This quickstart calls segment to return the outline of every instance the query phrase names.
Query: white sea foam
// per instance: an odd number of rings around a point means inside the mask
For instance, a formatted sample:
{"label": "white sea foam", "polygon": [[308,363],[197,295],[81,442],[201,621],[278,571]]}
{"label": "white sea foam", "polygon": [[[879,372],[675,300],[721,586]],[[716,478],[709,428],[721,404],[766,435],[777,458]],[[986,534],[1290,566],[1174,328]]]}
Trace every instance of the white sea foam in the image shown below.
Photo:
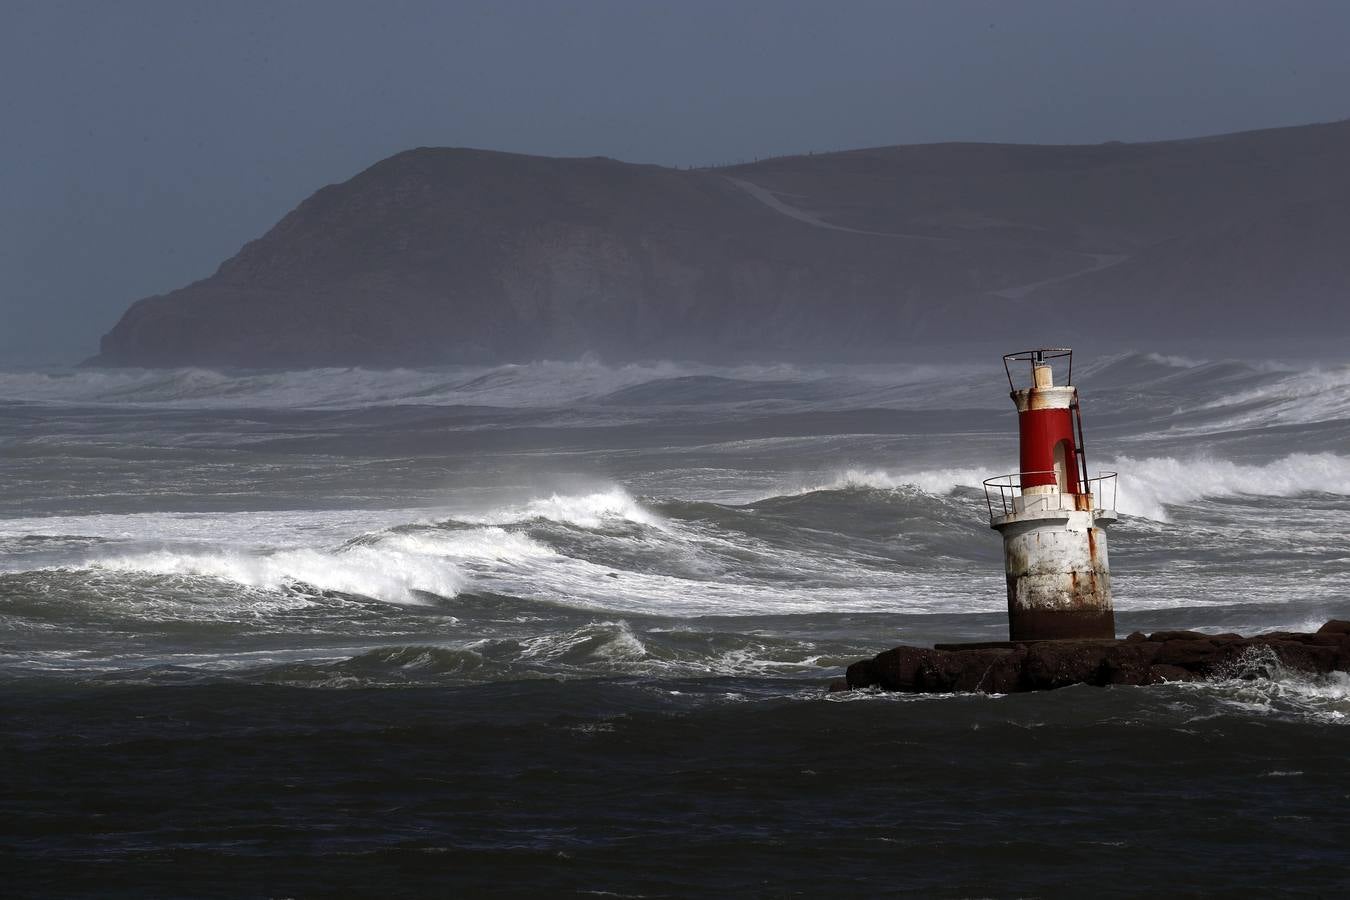
{"label": "white sea foam", "polygon": [[[443,555],[467,575],[466,589],[545,600],[558,604],[611,612],[669,615],[745,614],[842,611],[935,611],[946,608],[996,609],[1000,594],[991,591],[975,600],[958,596],[950,580],[898,569],[856,566],[834,556],[784,551],[742,534],[730,535],[705,524],[662,520],[617,488],[599,494],[547,499],[492,514],[501,524],[382,534],[374,545]],[[542,511],[553,521],[590,529],[586,543],[563,552],[516,530],[539,518]],[[634,531],[603,527],[620,522],[655,523],[654,527]]]}
{"label": "white sea foam", "polygon": [[1222,498],[1242,495],[1287,497],[1312,492],[1350,495],[1350,457],[1327,453],[1314,454],[1292,454],[1266,464],[1246,465],[1226,460],[1201,457],[1182,459],[1166,457],[1136,459],[1121,457],[1106,466],[1120,473],[1118,508],[1126,514],[1167,521],[1167,504],[1183,505],[1204,498]]}
{"label": "white sea foam", "polygon": [[1193,368],[1208,364],[1208,360],[1177,355],[1162,354],[1153,352],[1143,354],[1146,359],[1154,363],[1174,368]]}
{"label": "white sea foam", "polygon": [[[1250,465],[1206,457],[1183,458],[1161,457],[1136,459],[1125,456],[1104,464],[1104,469],[1120,473],[1116,507],[1124,514],[1168,522],[1167,505],[1183,505],[1204,498],[1220,498],[1242,495],[1287,497],[1316,491],[1350,496],[1350,457],[1329,453],[1312,454],[1291,454],[1266,464]],[[880,469],[848,469],[798,488],[798,492],[864,487],[887,490],[909,488],[940,496],[960,487],[978,488],[996,467],[982,468],[949,468],[894,472]]]}
{"label": "white sea foam", "polygon": [[553,494],[479,515],[455,517],[460,521],[499,524],[512,524],[544,519],[585,529],[598,529],[621,520],[658,529],[665,527],[665,519],[646,508],[621,487],[613,486],[602,490],[581,494]]}
{"label": "white sea foam", "polygon": [[531,501],[525,508],[525,514],[532,518],[544,518],[592,529],[601,527],[606,520],[618,519],[649,526],[658,527],[663,524],[662,518],[644,508],[623,489],[615,488],[605,491],[577,496],[569,496],[554,494],[549,497]]}
{"label": "white sea foam", "polygon": [[1329,724],[1350,724],[1350,673],[1334,672],[1323,675],[1314,675],[1285,668],[1272,650],[1253,648],[1247,652],[1227,678],[1186,684],[1185,689],[1216,695],[1225,704],[1245,712],[1261,715],[1293,716]]}
{"label": "white sea foam", "polygon": [[36,536],[75,536],[144,543],[207,542],[259,546],[275,549],[296,548],[331,542],[338,543],[354,535],[428,518],[434,511],[416,508],[377,510],[262,510],[242,512],[166,512],[61,516],[35,516],[0,520],[0,538],[18,538]]}
{"label": "white sea foam", "polygon": [[[597,491],[549,495],[488,510],[478,516],[456,515],[448,526],[437,527],[424,511],[261,512],[242,514],[167,514],[12,520],[4,523],[3,533],[93,534],[111,538],[111,543],[62,545],[60,567],[219,579],[262,590],[287,593],[306,587],[407,604],[469,590],[505,594],[618,613],[684,615],[859,611],[909,612],[994,611],[999,604],[995,570],[966,573],[959,591],[948,574],[858,563],[835,555],[793,551],[705,523],[663,518],[617,485]],[[1263,465],[1240,465],[1226,460],[1120,459],[1122,511],[1164,519],[1168,504],[1247,493],[1289,495],[1315,489],[1350,494],[1350,459],[1332,454],[1297,454]],[[853,468],[816,480],[815,488],[917,489],[940,497],[958,486],[979,485],[987,469],[945,468],[903,472]],[[546,544],[549,531],[536,528],[541,519],[588,531],[581,546]],[[30,559],[15,561],[28,570]]]}
{"label": "white sea foam", "polygon": [[536,572],[558,553],[525,535],[492,526],[454,531],[378,532],[334,549],[299,548],[279,550],[185,546],[140,552],[111,554],[88,559],[76,566],[98,571],[219,579],[254,588],[275,591],[306,588],[350,594],[398,604],[420,604],[424,594],[451,598],[464,589],[475,571]]}
{"label": "white sea foam", "polygon": [[275,590],[306,586],[322,591],[335,591],[401,604],[421,604],[418,592],[450,598],[457,594],[465,581],[459,569],[442,558],[388,548],[356,547],[337,553],[305,549],[260,554],[237,551],[178,552],[169,550],[97,559],[88,566],[95,570],[159,574],[166,576],[203,577],[225,580],[250,587]]}
{"label": "white sea foam", "polygon": [[623,521],[659,529],[666,527],[665,519],[615,484],[591,491],[578,493],[555,493],[478,512],[459,512],[446,507],[369,510],[263,510],[243,512],[169,512],[30,517],[0,519],[0,540],[52,536],[127,541],[139,544],[204,542],[270,549],[297,549],[325,543],[339,544],[356,534],[371,533],[401,525],[450,517],[459,522],[486,525],[510,525],[543,519],[592,530]]}
{"label": "white sea foam", "polygon": [[909,488],[935,495],[950,493],[954,488],[966,486],[977,487],[994,473],[987,469],[963,468],[933,469],[896,473],[881,469],[868,469],[850,468],[797,489],[800,494],[820,490],[835,490],[859,488],[890,490]]}
{"label": "white sea foam", "polygon": [[553,549],[523,534],[508,531],[500,527],[490,526],[481,528],[448,531],[383,534],[377,538],[371,549],[389,550],[412,555],[509,564],[518,564],[551,558],[559,555]]}
{"label": "white sea foam", "polygon": [[1327,368],[1317,368],[1293,372],[1279,372],[1279,376],[1256,388],[1220,397],[1197,406],[1196,410],[1210,413],[1231,410],[1231,416],[1217,423],[1209,422],[1200,427],[1206,430],[1251,426],[1266,427],[1277,425],[1306,424],[1350,418],[1350,365]]}

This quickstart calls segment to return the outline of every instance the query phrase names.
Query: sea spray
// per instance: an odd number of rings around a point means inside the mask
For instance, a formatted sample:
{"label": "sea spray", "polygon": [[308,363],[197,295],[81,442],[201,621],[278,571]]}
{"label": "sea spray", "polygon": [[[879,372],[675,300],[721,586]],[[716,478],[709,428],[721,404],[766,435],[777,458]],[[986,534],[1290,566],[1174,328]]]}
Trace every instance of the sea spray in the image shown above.
{"label": "sea spray", "polygon": [[164,551],[97,559],[87,564],[89,569],[120,572],[151,573],[164,576],[214,578],[256,588],[279,590],[299,587],[368,597],[392,603],[412,604],[425,602],[419,594],[453,598],[460,590],[465,579],[457,568],[438,557],[388,548],[353,547],[339,553],[307,549],[260,553],[233,551],[184,552]]}
{"label": "sea spray", "polygon": [[[1289,497],[1307,493],[1323,493],[1350,496],[1350,457],[1329,453],[1310,454],[1294,453],[1264,464],[1248,465],[1206,456],[1133,458],[1124,455],[1102,463],[1101,470],[1118,472],[1120,482],[1116,508],[1123,514],[1168,522],[1167,505],[1183,505],[1204,498],[1220,498],[1241,495],[1277,497]],[[979,489],[994,467],[968,468],[893,471],[878,469],[849,469],[796,490],[800,492],[854,488],[870,488],[886,490],[913,489],[940,496],[961,488]]]}

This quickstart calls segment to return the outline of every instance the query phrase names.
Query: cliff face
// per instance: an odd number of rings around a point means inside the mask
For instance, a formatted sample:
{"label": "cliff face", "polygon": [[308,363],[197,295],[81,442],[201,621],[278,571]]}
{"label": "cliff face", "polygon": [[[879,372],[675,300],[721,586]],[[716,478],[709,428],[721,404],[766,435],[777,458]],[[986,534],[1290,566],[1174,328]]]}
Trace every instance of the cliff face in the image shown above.
{"label": "cliff face", "polygon": [[321,189],[205,280],[134,304],[104,340],[98,363],[118,365],[220,365],[423,364],[517,360],[594,351],[615,359],[657,356],[717,358],[893,356],[918,341],[1044,335],[1047,318],[1064,338],[1108,326],[1116,332],[1145,334],[1160,323],[1138,310],[1165,314],[1168,329],[1212,335],[1268,328],[1322,333],[1350,322],[1350,205],[1350,122],[1166,143],[1098,146],[926,145],[787,158],[718,170],[683,171],[597,159],[557,159],[458,149],[417,149],[388,158],[342,184]]}

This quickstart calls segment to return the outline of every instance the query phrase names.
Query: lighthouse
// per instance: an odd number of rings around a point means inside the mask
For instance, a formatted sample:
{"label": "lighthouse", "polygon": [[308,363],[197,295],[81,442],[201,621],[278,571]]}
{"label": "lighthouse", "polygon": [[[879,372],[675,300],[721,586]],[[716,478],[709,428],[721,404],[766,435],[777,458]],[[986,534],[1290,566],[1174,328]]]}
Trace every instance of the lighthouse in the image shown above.
{"label": "lighthouse", "polygon": [[1105,527],[1115,522],[1115,472],[1088,477],[1078,393],[1072,382],[1072,349],[1042,348],[1003,356],[1011,397],[1018,411],[1019,471],[984,481],[991,527],[1000,532],[1003,542],[1011,641],[1115,638]]}

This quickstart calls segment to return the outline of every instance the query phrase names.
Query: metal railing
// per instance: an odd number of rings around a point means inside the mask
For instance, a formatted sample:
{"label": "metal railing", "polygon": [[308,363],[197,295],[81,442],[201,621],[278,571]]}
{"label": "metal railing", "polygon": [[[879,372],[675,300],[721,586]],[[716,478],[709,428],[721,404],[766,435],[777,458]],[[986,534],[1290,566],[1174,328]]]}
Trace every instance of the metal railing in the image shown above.
{"label": "metal railing", "polygon": [[[1117,473],[1109,471],[1087,479],[1080,485],[1080,493],[1061,493],[1057,489],[1029,494],[1024,493],[1023,479],[1033,476],[1056,476],[1054,470],[1013,473],[986,479],[983,485],[991,523],[1001,517],[1024,512],[1090,509],[1095,513],[1116,509]],[[1085,505],[1079,498],[1084,496],[1088,498]],[[998,502],[993,501],[997,493]]]}
{"label": "metal railing", "polygon": [[1030,377],[1027,385],[1034,384],[1034,366],[1047,363],[1052,360],[1067,360],[1067,373],[1062,386],[1072,386],[1072,360],[1073,351],[1069,348],[1039,348],[1033,350],[1021,351],[1004,355],[1003,360],[1010,390],[1014,392],[1018,389],[1012,370],[1012,363],[1026,362],[1030,368]]}

